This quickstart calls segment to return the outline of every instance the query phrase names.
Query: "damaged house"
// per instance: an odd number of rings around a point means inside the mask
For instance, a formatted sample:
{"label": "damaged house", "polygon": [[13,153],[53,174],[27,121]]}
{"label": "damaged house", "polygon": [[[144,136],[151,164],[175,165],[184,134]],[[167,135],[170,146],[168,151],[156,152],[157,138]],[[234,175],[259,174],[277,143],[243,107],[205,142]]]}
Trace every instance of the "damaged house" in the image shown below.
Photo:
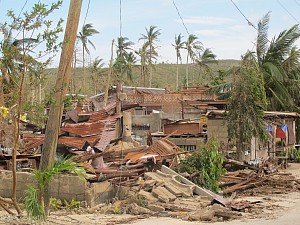
{"label": "damaged house", "polygon": [[[254,160],[260,158],[266,159],[269,157],[276,159],[278,161],[285,161],[288,159],[289,153],[291,149],[295,148],[296,140],[296,126],[295,122],[298,117],[299,119],[299,114],[294,112],[276,112],[264,111],[264,115],[263,118],[266,124],[266,129],[269,135],[268,142],[264,143],[261,143],[258,138],[252,138],[251,144],[247,146],[247,150],[244,155],[246,161],[250,160]],[[207,123],[207,133],[208,139],[215,137],[221,142],[224,148],[229,152],[231,152],[235,150],[233,143],[229,143],[228,138],[227,127],[225,117],[225,111],[221,110],[214,110],[207,113],[208,120]]]}

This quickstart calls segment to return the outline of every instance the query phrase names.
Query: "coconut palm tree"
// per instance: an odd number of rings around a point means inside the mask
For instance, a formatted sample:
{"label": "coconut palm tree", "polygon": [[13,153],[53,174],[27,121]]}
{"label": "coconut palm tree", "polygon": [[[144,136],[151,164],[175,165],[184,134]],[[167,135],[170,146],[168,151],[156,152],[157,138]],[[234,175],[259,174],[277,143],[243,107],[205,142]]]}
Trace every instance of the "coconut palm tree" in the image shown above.
{"label": "coconut palm tree", "polygon": [[[130,40],[126,37],[120,37],[118,38],[117,49],[117,57],[113,66],[120,79],[125,73],[128,75],[127,72],[127,67],[128,63],[127,61],[128,59],[130,60],[132,59],[131,56],[134,56],[132,52],[128,52],[132,50],[131,46],[135,43],[128,41]],[[131,79],[131,75],[129,75],[129,78],[127,75],[127,78]],[[129,56],[130,53],[130,58]]]}
{"label": "coconut palm tree", "polygon": [[146,34],[142,34],[142,37],[138,40],[144,40],[144,46],[146,51],[149,50],[149,58],[148,62],[149,70],[149,87],[153,86],[152,85],[152,66],[153,60],[157,54],[155,43],[155,42],[159,40],[158,38],[161,34],[159,28],[157,31],[157,27],[152,25],[148,30],[146,27]]}
{"label": "coconut palm tree", "polygon": [[186,87],[188,87],[189,83],[188,75],[189,57],[193,63],[196,57],[198,52],[202,50],[203,50],[202,44],[199,40],[198,42],[198,37],[193,34],[190,34],[188,37],[187,41],[183,43],[185,43],[185,49],[187,49],[186,66]]}
{"label": "coconut palm tree", "polygon": [[219,62],[216,59],[216,55],[210,50],[212,49],[207,48],[201,53],[199,53],[199,55],[195,60],[196,63],[199,67],[204,73],[204,75],[208,75],[211,71],[209,65],[210,64],[216,64]]}
{"label": "coconut palm tree", "polygon": [[137,51],[135,51],[135,55],[136,53],[140,58],[141,67],[140,65],[141,75],[141,83],[145,88],[146,86],[146,78],[145,78],[147,71],[146,62],[147,56],[147,52],[145,48],[145,45],[144,45]]}
{"label": "coconut palm tree", "polygon": [[121,57],[126,55],[127,53],[128,55],[128,51],[132,50],[131,46],[135,44],[134,43],[130,41],[129,40],[127,37],[119,37],[117,40],[117,57]]}
{"label": "coconut palm tree", "polygon": [[[270,17],[270,13],[267,13],[259,22],[257,28],[258,32],[257,36],[255,57],[259,66],[263,73],[264,77],[266,94],[267,96],[270,110],[274,110],[291,109],[291,107],[295,107],[295,97],[300,98],[298,91],[297,92],[297,97],[295,90],[300,90],[300,86],[298,76],[300,69],[299,61],[300,57],[299,51],[294,48],[295,42],[300,38],[300,31],[298,25],[293,26],[288,30],[284,30],[277,36],[270,40],[268,38],[268,32]],[[290,86],[291,82],[294,86]],[[296,80],[294,79],[296,74]]]}
{"label": "coconut palm tree", "polygon": [[184,48],[184,46],[185,42],[181,40],[183,39],[183,37],[180,33],[177,37],[177,35],[175,35],[175,44],[173,44],[171,45],[175,48],[176,54],[176,90],[178,90],[178,87],[179,83],[178,85],[179,81],[178,83],[179,77],[179,68],[178,70],[179,63],[179,59],[182,64],[182,60],[180,50]]}
{"label": "coconut palm tree", "polygon": [[93,26],[90,22],[89,24],[84,24],[82,28],[77,37],[81,42],[82,44],[82,57],[83,63],[82,61],[83,69],[83,90],[85,87],[85,51],[89,56],[90,52],[88,46],[89,43],[95,50],[96,48],[95,46],[89,38],[94,35],[99,33]]}

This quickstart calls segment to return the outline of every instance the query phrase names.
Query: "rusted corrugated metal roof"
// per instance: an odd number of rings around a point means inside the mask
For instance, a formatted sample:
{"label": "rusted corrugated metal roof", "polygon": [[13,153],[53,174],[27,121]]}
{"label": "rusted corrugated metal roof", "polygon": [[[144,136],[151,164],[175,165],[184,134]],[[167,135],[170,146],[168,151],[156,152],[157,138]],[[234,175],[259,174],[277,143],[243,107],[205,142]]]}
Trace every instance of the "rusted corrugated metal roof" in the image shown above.
{"label": "rusted corrugated metal roof", "polygon": [[62,128],[62,132],[63,131],[83,137],[93,136],[102,133],[105,125],[105,122],[101,121],[96,121],[98,122],[88,123],[71,124],[67,124],[66,127]]}
{"label": "rusted corrugated metal roof", "polygon": [[76,148],[81,149],[83,148],[85,143],[88,142],[90,144],[94,143],[97,139],[101,138],[101,135],[94,135],[96,136],[84,137],[75,137],[63,136],[59,137],[58,142],[58,144],[62,144],[67,146]]}
{"label": "rusted corrugated metal roof", "polygon": [[158,154],[163,157],[165,156],[169,156],[174,155],[178,152],[179,148],[179,147],[167,139],[161,139],[157,141],[152,145],[151,145],[147,151],[147,153],[154,153]]}

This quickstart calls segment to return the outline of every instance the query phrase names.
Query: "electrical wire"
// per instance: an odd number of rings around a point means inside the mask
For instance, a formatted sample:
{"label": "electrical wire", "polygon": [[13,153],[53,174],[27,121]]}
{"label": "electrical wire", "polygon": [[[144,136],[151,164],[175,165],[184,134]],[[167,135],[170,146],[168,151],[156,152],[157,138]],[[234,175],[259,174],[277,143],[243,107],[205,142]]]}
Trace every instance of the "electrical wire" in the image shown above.
{"label": "electrical wire", "polygon": [[24,9],[27,4],[28,0],[26,0],[18,16],[19,18]]}
{"label": "electrical wire", "polygon": [[83,26],[85,25],[87,17],[89,12],[90,4],[90,0],[88,2],[88,4],[86,14],[84,19]]}
{"label": "electrical wire", "polygon": [[288,9],[278,0],[277,1],[277,3],[291,16],[298,24],[299,22],[296,17],[294,17],[292,13],[290,13]]}
{"label": "electrical wire", "polygon": [[245,19],[248,23],[248,25],[253,27],[254,29],[258,31],[258,30],[253,24],[244,14],[234,2],[233,0],[230,0],[235,7],[239,12]]}
{"label": "electrical wire", "polygon": [[189,36],[190,34],[184,22],[183,18],[182,18],[178,9],[175,3],[175,0],[173,0],[173,4],[182,22],[183,26],[184,26],[186,31]]}
{"label": "electrical wire", "polygon": [[120,16],[119,14],[120,18],[119,17],[120,24],[120,28],[119,29],[121,30],[119,32],[121,33],[119,34],[121,38],[122,36],[122,0],[119,1],[120,7],[119,8],[119,12]]}
{"label": "electrical wire", "polygon": [[294,0],[297,5],[300,6],[300,3],[296,0]]}

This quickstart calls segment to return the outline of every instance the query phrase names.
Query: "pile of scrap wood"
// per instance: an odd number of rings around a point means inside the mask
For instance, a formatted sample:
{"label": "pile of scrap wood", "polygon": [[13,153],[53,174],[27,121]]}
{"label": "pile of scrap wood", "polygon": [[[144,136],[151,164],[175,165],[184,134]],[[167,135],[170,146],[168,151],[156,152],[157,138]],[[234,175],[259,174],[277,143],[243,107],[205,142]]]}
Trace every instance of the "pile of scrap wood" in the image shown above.
{"label": "pile of scrap wood", "polygon": [[119,185],[129,186],[133,183],[138,180],[141,175],[146,171],[152,171],[157,169],[162,165],[162,161],[172,160],[178,153],[179,147],[174,144],[166,138],[157,141],[150,146],[139,146],[135,147],[133,143],[120,141],[117,144],[108,146],[103,152],[95,153],[93,150],[89,151],[75,151],[76,156],[73,158],[78,162],[89,172],[95,176],[89,176],[89,181],[102,181],[106,180]]}
{"label": "pile of scrap wood", "polygon": [[289,173],[279,173],[274,165],[269,161],[263,161],[256,166],[253,166],[246,163],[230,159],[226,159],[226,163],[240,169],[225,174],[221,176],[220,187],[223,187],[223,194],[230,194],[234,192],[241,193],[247,193],[251,194],[258,193],[266,194],[273,193],[287,193],[292,190],[296,190],[300,189],[300,180],[297,179]]}

